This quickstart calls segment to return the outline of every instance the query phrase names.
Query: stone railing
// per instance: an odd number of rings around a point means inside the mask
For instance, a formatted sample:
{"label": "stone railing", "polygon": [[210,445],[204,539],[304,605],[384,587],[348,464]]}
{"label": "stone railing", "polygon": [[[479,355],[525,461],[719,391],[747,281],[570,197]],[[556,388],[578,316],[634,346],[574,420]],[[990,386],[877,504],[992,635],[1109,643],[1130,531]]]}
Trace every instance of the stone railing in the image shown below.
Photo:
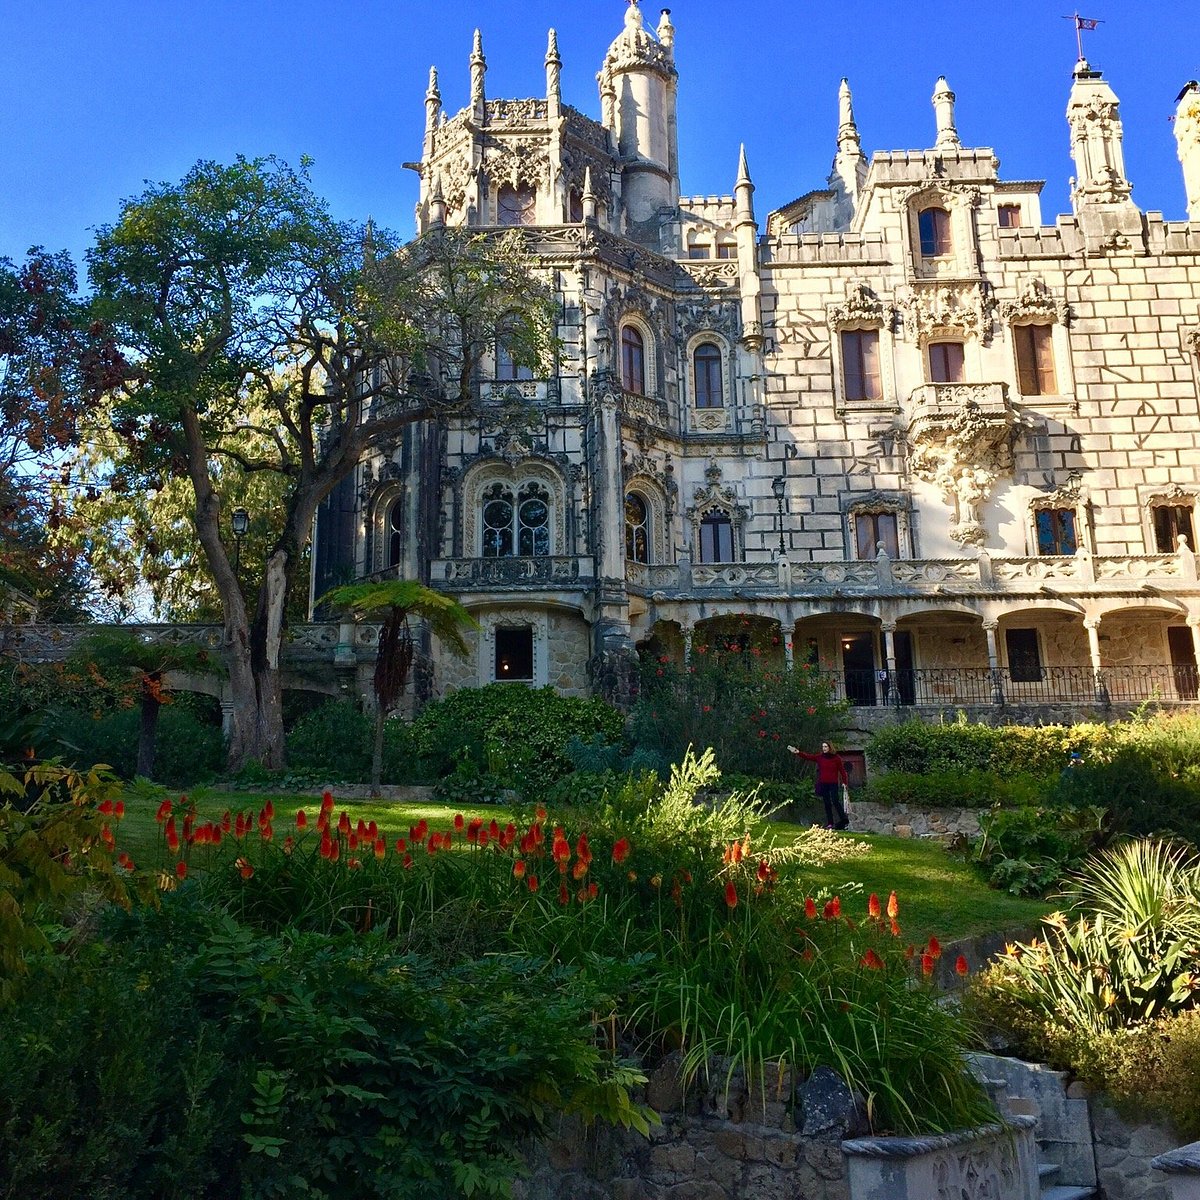
{"label": "stone railing", "polygon": [[1167,1175],[1171,1200],[1200,1200],[1200,1142],[1194,1142],[1157,1156],[1151,1160],[1151,1166]]}
{"label": "stone railing", "polygon": [[753,591],[780,597],[855,595],[862,596],[924,594],[971,596],[1039,592],[1047,582],[1060,587],[1064,594],[1096,594],[1127,589],[1131,581],[1194,584],[1197,576],[1195,555],[1184,545],[1177,554],[1095,556],[1082,552],[1073,556],[992,558],[985,553],[961,559],[892,559],[881,553],[876,559],[797,563],[784,558],[766,562],[652,564],[626,564],[626,580],[632,588],[682,597],[705,594]]}
{"label": "stone railing", "polygon": [[667,402],[624,389],[622,393],[622,412],[625,418],[632,421],[643,420],[652,425],[662,428],[667,426],[670,417]]}
{"label": "stone railing", "polygon": [[431,564],[431,577],[434,585],[450,591],[487,590],[496,588],[533,590],[552,589],[581,590],[594,582],[593,559],[589,556],[541,556],[526,557],[451,558],[436,560]]}
{"label": "stone railing", "polygon": [[929,427],[951,424],[968,405],[977,409],[981,420],[1006,429],[1012,424],[1013,412],[1003,383],[991,382],[971,383],[964,382],[926,383],[915,388],[911,394],[912,414],[910,425],[910,438],[920,442]]}

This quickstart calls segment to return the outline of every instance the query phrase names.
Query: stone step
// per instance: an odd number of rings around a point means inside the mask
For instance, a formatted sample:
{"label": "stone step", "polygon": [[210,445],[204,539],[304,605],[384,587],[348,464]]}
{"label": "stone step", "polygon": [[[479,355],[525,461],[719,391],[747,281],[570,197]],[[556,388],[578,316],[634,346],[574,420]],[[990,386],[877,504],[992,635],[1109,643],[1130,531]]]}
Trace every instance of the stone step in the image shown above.
{"label": "stone step", "polygon": [[1061,1164],[1047,1162],[1043,1162],[1038,1164],[1038,1171],[1039,1179],[1043,1185],[1053,1181],[1056,1176],[1061,1172]]}
{"label": "stone step", "polygon": [[1067,1185],[1057,1185],[1046,1189],[1041,1192],[1041,1200],[1093,1200],[1097,1195],[1096,1188]]}

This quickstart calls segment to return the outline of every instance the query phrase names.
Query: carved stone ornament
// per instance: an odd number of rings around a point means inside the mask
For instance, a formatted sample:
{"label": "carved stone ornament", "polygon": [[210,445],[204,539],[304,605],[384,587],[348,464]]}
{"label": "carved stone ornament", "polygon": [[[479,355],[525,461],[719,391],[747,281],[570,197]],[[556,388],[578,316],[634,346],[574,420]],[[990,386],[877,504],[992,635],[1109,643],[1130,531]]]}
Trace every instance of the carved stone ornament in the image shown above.
{"label": "carved stone ornament", "polygon": [[499,138],[489,137],[485,143],[484,158],[484,169],[495,188],[507,184],[514,188],[527,187],[536,189],[548,178],[549,161],[545,139],[541,137],[511,137]]}
{"label": "carved stone ornament", "polygon": [[846,505],[846,510],[848,514],[889,512],[899,513],[907,510],[908,504],[905,498],[896,495],[875,490],[858,495]]}
{"label": "carved stone ornament", "polygon": [[487,101],[486,106],[488,124],[528,124],[538,121],[544,121],[547,117],[547,104],[545,99],[530,98],[526,99],[497,99]]}
{"label": "carved stone ornament", "polygon": [[1015,416],[1004,395],[1000,403],[989,393],[1001,391],[994,385],[928,385],[921,391],[933,393],[922,399],[910,429],[910,468],[916,477],[937,486],[956,513],[950,525],[950,536],[962,545],[983,544],[986,535],[981,519],[981,508],[1000,478],[1011,476],[1013,465],[1012,442],[1015,430]]}
{"label": "carved stone ornament", "polygon": [[690,416],[691,425],[695,430],[705,432],[724,432],[730,428],[731,418],[728,408],[712,408],[692,409]]}
{"label": "carved stone ornament", "polygon": [[1001,316],[1006,323],[1021,322],[1058,322],[1067,325],[1069,316],[1069,307],[1065,301],[1059,301],[1041,278],[1032,278],[1024,286],[1015,300],[1002,303]]}
{"label": "carved stone ornament", "polygon": [[708,331],[716,332],[731,341],[737,337],[739,325],[739,312],[736,303],[722,303],[707,296],[701,299],[677,303],[675,307],[676,342],[681,345],[696,334]]}
{"label": "carved stone ornament", "polygon": [[707,486],[695,488],[693,496],[694,503],[686,509],[686,515],[692,527],[692,545],[700,546],[700,525],[704,517],[714,512],[721,512],[728,516],[734,533],[735,554],[742,545],[741,531],[748,515],[747,507],[738,503],[734,488],[721,486],[722,470],[716,462],[712,461],[705,471]]}
{"label": "carved stone ornament", "polygon": [[1032,502],[1035,509],[1058,508],[1070,508],[1087,501],[1087,492],[1083,484],[1082,476],[1076,472],[1071,472],[1063,484],[1036,497]]}
{"label": "carved stone ornament", "polygon": [[977,337],[986,345],[991,337],[991,318],[996,305],[991,293],[981,284],[973,282],[964,284],[913,284],[907,295],[898,300],[906,331],[915,342],[922,343],[933,336],[949,334],[964,337]]}
{"label": "carved stone ornament", "polygon": [[738,268],[736,260],[725,260],[709,263],[693,260],[679,264],[699,288],[714,289],[731,287],[737,282]]}
{"label": "carved stone ornament", "polygon": [[839,304],[827,306],[827,316],[831,328],[835,330],[852,326],[864,326],[883,327],[887,322],[888,314],[883,303],[866,282],[862,280],[855,280],[850,284],[845,301]]}
{"label": "carved stone ornament", "polygon": [[1191,354],[1200,356],[1200,328],[1187,330],[1184,334],[1184,345]]}

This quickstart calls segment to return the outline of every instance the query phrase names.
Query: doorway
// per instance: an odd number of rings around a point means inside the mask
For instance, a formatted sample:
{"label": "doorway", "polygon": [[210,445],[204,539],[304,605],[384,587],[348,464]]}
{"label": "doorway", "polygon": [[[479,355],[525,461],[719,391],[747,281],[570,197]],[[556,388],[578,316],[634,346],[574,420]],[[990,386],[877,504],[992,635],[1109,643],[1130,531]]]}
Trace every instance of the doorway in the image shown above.
{"label": "doorway", "polygon": [[1197,700],[1198,689],[1197,666],[1194,644],[1190,628],[1175,626],[1167,629],[1168,643],[1171,661],[1173,678],[1177,696],[1181,700]]}
{"label": "doorway", "polygon": [[871,632],[842,634],[841,639],[845,692],[850,705],[873,706],[877,703],[876,680],[875,637]]}
{"label": "doorway", "polygon": [[910,706],[915,703],[915,689],[916,679],[914,667],[913,638],[909,631],[896,630],[892,634],[896,673],[895,685],[898,689],[900,705]]}

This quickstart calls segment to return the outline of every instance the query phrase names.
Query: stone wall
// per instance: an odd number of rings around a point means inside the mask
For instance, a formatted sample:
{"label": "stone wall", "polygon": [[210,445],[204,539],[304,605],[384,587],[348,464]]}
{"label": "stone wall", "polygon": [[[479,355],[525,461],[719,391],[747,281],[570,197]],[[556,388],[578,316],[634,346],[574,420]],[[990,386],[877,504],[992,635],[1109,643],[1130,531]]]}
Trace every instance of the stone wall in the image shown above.
{"label": "stone wall", "polygon": [[1105,1200],[1170,1200],[1171,1195],[1165,1175],[1150,1165],[1152,1159],[1178,1146],[1180,1139],[1165,1125],[1152,1122],[1131,1122],[1118,1113],[1100,1097],[1092,1097],[1090,1101],[1097,1175]]}
{"label": "stone wall", "polygon": [[926,838],[948,843],[963,837],[970,839],[978,837],[980,831],[979,810],[906,804],[887,805],[856,800],[852,801],[851,828],[856,832],[887,834],[903,838]]}
{"label": "stone wall", "polygon": [[678,1076],[678,1056],[671,1056],[650,1077],[644,1099],[662,1118],[646,1137],[633,1132],[564,1121],[556,1136],[529,1149],[530,1177],[513,1188],[516,1200],[768,1200],[849,1200],[841,1139],[854,1129],[844,1114],[853,1107],[846,1086],[831,1073],[817,1074],[800,1089],[800,1104],[790,1104],[791,1080],[787,1073],[753,1086],[738,1071],[729,1076],[715,1065],[710,1082],[699,1081],[685,1092]]}

